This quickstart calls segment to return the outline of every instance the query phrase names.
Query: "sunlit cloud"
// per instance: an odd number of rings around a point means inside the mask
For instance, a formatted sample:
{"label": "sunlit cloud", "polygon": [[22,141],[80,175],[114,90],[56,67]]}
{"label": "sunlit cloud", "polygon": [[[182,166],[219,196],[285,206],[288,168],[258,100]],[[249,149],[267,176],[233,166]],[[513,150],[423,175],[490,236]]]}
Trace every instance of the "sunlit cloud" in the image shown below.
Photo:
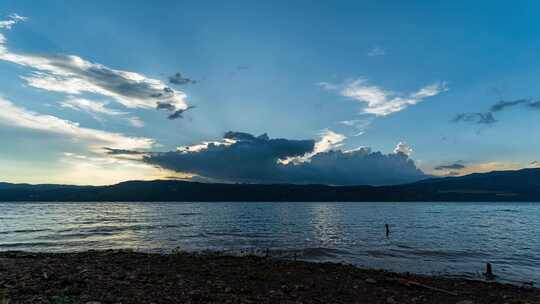
{"label": "sunlit cloud", "polygon": [[439,176],[461,176],[470,174],[475,173],[484,173],[494,171],[519,170],[528,167],[535,167],[535,165],[531,163],[529,164],[525,164],[509,162],[502,162],[498,161],[488,162],[481,162],[477,163],[460,161],[460,162],[453,163],[444,165],[440,165],[433,168],[432,174]]}
{"label": "sunlit cloud", "polygon": [[315,143],[313,151],[312,151],[301,156],[296,156],[288,157],[283,159],[279,159],[278,162],[285,165],[291,163],[296,163],[308,162],[315,155],[319,153],[323,153],[338,148],[342,146],[347,137],[345,135],[337,133],[328,129],[324,129],[319,133],[320,139]]}
{"label": "sunlit cloud", "polygon": [[190,179],[194,175],[179,173],[154,166],[142,162],[129,159],[119,158],[109,156],[91,155],[87,155],[68,152],[64,152],[60,159],[60,163],[64,169],[61,178],[55,182],[64,183],[72,183],[76,180],[78,184],[107,185],[113,184],[127,180],[146,180],[167,179],[171,178],[180,179]]}
{"label": "sunlit cloud", "polygon": [[378,86],[370,85],[366,79],[358,79],[345,85],[340,91],[341,95],[360,102],[364,104],[363,113],[372,114],[378,116],[384,116],[401,111],[412,105],[419,103],[425,98],[434,96],[448,90],[446,83],[442,82],[435,83],[422,88],[417,91],[410,94],[404,94],[390,91]]}
{"label": "sunlit cloud", "polygon": [[538,161],[533,161],[529,163],[528,167],[531,168],[540,168],[540,162]]}
{"label": "sunlit cloud", "polygon": [[396,146],[394,150],[394,153],[402,153],[410,157],[413,151],[413,150],[411,146],[405,142],[399,142]]}
{"label": "sunlit cloud", "polygon": [[[29,68],[32,72],[29,76],[22,76],[29,86],[48,91],[57,92],[73,95],[80,95],[86,93],[98,94],[112,99],[128,108],[156,109],[158,102],[172,105],[170,111],[177,112],[188,108],[187,97],[185,93],[171,88],[161,81],[135,72],[113,69],[101,64],[88,61],[76,55],[44,54],[27,54],[12,52],[7,48],[5,36],[1,35],[0,40],[0,60],[9,62]],[[20,16],[11,18],[1,23],[4,29],[10,29],[15,23],[26,20]]]}
{"label": "sunlit cloud", "polygon": [[81,111],[86,112],[93,115],[96,114],[101,114],[113,116],[123,115],[127,113],[113,109],[107,107],[107,103],[103,102],[95,101],[82,98],[69,98],[59,104],[63,107],[68,108],[77,111]]}
{"label": "sunlit cloud", "polygon": [[339,121],[339,123],[353,128],[355,132],[354,136],[359,136],[364,134],[375,117],[382,117],[402,111],[411,106],[417,104],[427,98],[435,96],[449,90],[446,82],[442,81],[431,84],[423,87],[414,92],[406,94],[389,90],[369,83],[367,79],[362,78],[340,84],[325,82],[317,83],[324,90],[336,92],[340,95],[349,99],[355,100],[363,105],[361,112],[364,116],[362,119],[354,119]]}
{"label": "sunlit cloud", "polygon": [[61,135],[81,142],[93,149],[98,149],[104,146],[122,149],[148,149],[154,146],[155,143],[153,139],[138,137],[132,137],[117,133],[82,127],[78,123],[62,119],[55,116],[37,113],[15,105],[9,101],[0,98],[0,123],[8,127],[29,129],[54,134]]}
{"label": "sunlit cloud", "polygon": [[143,121],[138,117],[134,116],[130,117],[125,117],[130,113],[121,111],[107,107],[108,103],[81,98],[70,97],[59,104],[63,107],[71,109],[75,111],[85,112],[90,115],[95,119],[99,121],[103,121],[102,116],[108,116],[119,117],[126,120],[130,126],[137,128],[141,128],[145,125]]}

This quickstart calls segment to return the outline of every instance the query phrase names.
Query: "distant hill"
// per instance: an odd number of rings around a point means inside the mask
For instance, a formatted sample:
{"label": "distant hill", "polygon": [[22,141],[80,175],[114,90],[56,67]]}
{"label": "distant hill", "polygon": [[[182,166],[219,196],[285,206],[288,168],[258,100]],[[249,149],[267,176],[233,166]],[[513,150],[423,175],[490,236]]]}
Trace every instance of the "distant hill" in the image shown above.
{"label": "distant hill", "polygon": [[108,186],[33,185],[0,183],[0,201],[211,201],[359,201],[503,201],[540,201],[540,169],[523,169],[515,171],[498,171],[487,173],[480,173],[459,177],[432,178],[413,183],[390,186],[341,186],[274,184],[215,184],[167,180],[145,181],[130,181]]}

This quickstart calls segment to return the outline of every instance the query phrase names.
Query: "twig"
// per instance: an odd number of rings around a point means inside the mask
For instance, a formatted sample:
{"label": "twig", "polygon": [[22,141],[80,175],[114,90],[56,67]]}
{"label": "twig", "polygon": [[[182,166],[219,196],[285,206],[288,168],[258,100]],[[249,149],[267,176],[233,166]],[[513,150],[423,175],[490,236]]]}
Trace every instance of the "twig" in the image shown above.
{"label": "twig", "polygon": [[390,279],[391,281],[395,281],[403,285],[420,287],[426,289],[443,293],[454,296],[458,296],[458,293],[435,287],[424,284],[414,281],[407,280],[405,279],[400,278],[396,279]]}

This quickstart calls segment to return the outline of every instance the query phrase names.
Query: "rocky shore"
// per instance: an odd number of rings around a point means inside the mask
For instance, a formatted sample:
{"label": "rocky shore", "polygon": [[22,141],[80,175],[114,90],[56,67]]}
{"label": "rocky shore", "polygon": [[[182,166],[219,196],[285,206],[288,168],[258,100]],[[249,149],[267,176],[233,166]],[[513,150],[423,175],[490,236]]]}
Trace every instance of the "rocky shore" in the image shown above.
{"label": "rocky shore", "polygon": [[535,288],[440,277],[399,274],[377,270],[361,269],[350,265],[279,260],[270,258],[252,256],[236,257],[217,254],[204,254],[176,253],[163,255],[124,251],[91,251],[79,253],[51,254],[11,252],[0,253],[0,304],[31,303],[77,304],[136,303],[346,303],[382,303],[386,304],[409,303],[467,304],[480,303],[540,303],[540,290]]}

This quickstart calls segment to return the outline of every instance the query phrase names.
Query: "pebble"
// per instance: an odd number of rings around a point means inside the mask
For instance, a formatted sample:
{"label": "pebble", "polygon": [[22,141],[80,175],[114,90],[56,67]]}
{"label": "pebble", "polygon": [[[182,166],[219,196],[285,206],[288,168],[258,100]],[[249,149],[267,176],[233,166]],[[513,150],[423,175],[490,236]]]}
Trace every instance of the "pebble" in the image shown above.
{"label": "pebble", "polygon": [[371,278],[368,278],[364,281],[367,283],[372,284],[376,284],[377,282],[377,281]]}
{"label": "pebble", "polygon": [[457,304],[474,304],[474,302],[470,300],[463,300],[456,303]]}
{"label": "pebble", "polygon": [[395,304],[397,303],[393,297],[388,297],[386,301],[388,304]]}

